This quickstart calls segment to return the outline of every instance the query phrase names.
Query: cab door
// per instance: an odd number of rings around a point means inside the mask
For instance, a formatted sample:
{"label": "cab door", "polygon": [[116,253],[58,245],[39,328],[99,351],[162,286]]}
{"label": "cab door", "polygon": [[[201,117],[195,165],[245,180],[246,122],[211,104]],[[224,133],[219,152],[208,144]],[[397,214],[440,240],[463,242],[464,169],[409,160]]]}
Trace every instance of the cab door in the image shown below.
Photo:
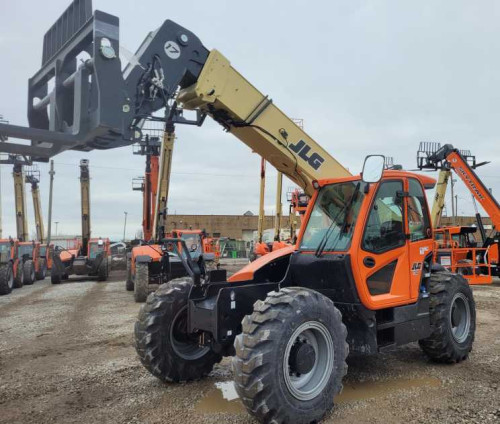
{"label": "cab door", "polygon": [[360,247],[356,256],[361,285],[358,290],[364,304],[373,310],[408,303],[410,295],[409,251],[406,234],[405,180],[401,179],[382,180],[379,184],[369,209]]}
{"label": "cab door", "polygon": [[432,255],[433,244],[432,231],[429,215],[429,210],[423,188],[419,181],[414,178],[408,178],[407,183],[406,208],[407,206],[407,234],[409,234],[410,285],[410,298],[415,301],[419,296],[422,274],[424,271],[424,263],[426,258]]}

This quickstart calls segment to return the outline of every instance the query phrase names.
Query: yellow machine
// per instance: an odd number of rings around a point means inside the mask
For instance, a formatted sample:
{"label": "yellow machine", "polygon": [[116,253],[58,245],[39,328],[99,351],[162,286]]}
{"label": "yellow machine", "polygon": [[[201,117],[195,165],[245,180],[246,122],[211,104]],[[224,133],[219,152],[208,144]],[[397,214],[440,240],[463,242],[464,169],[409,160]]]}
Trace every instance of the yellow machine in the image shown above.
{"label": "yellow machine", "polygon": [[154,209],[153,232],[152,239],[155,240],[162,239],[165,235],[167,231],[167,215],[169,187],[172,163],[172,159],[175,137],[175,132],[173,126],[165,128],[161,148],[159,169],[158,184],[155,209]]}
{"label": "yellow machine", "polygon": [[28,224],[26,210],[25,176],[22,164],[15,164],[13,168],[14,193],[15,197],[16,228],[17,232],[17,237],[19,241],[28,241],[29,239]]}

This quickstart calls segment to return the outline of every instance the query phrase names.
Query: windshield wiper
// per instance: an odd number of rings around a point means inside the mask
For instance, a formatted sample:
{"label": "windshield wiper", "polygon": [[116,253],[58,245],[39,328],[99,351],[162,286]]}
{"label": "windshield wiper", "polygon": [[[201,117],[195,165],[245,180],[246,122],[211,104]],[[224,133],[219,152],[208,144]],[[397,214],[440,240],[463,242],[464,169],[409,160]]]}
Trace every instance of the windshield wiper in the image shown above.
{"label": "windshield wiper", "polygon": [[355,199],[358,195],[360,186],[360,182],[358,182],[352,195],[348,202],[344,206],[337,214],[328,228],[326,232],[318,246],[315,252],[315,257],[321,257],[323,253],[329,239],[333,231],[333,227],[336,223],[336,219],[339,217],[342,212],[344,212],[344,217],[343,222],[332,250],[337,246],[338,242],[341,238],[347,227],[347,218],[351,209]]}

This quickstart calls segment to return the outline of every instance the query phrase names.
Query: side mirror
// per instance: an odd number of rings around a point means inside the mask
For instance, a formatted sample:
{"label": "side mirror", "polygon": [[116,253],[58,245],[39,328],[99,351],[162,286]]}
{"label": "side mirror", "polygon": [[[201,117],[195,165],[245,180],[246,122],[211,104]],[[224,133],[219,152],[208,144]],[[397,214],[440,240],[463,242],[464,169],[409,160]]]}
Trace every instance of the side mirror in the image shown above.
{"label": "side mirror", "polygon": [[362,178],[363,182],[368,183],[375,183],[379,182],[382,177],[384,169],[385,163],[385,157],[382,155],[370,155],[365,158],[362,173]]}

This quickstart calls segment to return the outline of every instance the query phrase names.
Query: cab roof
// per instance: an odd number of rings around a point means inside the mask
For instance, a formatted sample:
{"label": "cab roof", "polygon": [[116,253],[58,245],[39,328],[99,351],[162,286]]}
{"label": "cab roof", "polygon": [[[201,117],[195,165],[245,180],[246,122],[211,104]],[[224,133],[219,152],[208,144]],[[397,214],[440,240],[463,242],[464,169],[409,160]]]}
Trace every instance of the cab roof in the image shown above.
{"label": "cab roof", "polygon": [[[437,180],[433,178],[426,175],[419,174],[412,172],[400,170],[384,170],[382,178],[414,178],[420,181],[425,189],[430,189],[434,188]],[[338,178],[324,179],[318,180],[320,187],[330,184],[335,183],[341,182],[356,181],[361,179],[361,175],[360,175],[349,176],[351,177]]]}

